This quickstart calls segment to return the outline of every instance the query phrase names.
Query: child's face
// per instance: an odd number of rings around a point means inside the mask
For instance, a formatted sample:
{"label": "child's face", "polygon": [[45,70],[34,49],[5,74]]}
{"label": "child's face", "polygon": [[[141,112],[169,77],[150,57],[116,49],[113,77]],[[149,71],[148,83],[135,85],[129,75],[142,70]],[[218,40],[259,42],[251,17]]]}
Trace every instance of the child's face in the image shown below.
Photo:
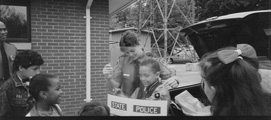
{"label": "child's face", "polygon": [[48,91],[46,91],[47,100],[46,98],[46,100],[51,104],[58,104],[60,103],[60,99],[62,91],[61,89],[60,82],[58,78],[51,78],[50,80],[51,86],[48,87]]}
{"label": "child's face", "polygon": [[158,72],[154,73],[152,70],[151,66],[141,66],[140,65],[139,70],[140,79],[144,86],[146,87],[150,85],[156,81],[159,77],[160,73]]}
{"label": "child's face", "polygon": [[212,102],[216,92],[215,88],[212,86],[210,86],[206,80],[202,78],[201,85],[201,86],[205,93],[209,101]]}
{"label": "child's face", "polygon": [[20,74],[22,78],[22,79],[31,78],[37,74],[41,73],[40,72],[40,66],[34,65],[32,66],[31,66],[26,69],[20,66],[20,70],[19,70],[21,74]]}

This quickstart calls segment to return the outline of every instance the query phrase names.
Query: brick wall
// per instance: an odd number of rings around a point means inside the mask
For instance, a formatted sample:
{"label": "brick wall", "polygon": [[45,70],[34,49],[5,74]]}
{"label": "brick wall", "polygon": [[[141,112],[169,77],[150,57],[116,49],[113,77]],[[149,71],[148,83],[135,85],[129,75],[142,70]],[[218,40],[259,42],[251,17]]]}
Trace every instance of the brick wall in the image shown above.
{"label": "brick wall", "polygon": [[[41,67],[42,71],[40,72],[45,72],[53,74],[59,76],[62,86],[63,93],[62,100],[60,105],[65,115],[76,115],[77,111],[81,106],[83,104],[86,97],[86,80],[85,82],[86,74],[86,29],[85,31],[86,25],[84,16],[86,15],[86,8],[87,0],[31,0],[31,27],[32,45],[32,49],[38,51],[43,57],[45,64]],[[94,75],[91,79],[98,80],[99,76],[95,74],[101,73],[92,71]],[[98,35],[94,37],[104,42],[106,37],[100,36]],[[103,26],[99,26],[95,29],[97,34],[102,29],[98,27],[108,27],[105,25]],[[100,83],[92,84],[98,88],[102,88]],[[94,66],[94,70],[98,71],[100,66]],[[98,53],[93,54],[97,56],[103,53],[100,50]],[[101,44],[97,41],[93,41],[92,43]],[[93,59],[94,62],[98,62],[94,57]],[[102,98],[101,96],[97,96],[97,98]],[[96,17],[100,17],[98,13]]]}
{"label": "brick wall", "polygon": [[107,85],[103,75],[102,74],[102,68],[103,68],[105,64],[109,63],[109,34],[109,1],[107,0],[94,0],[93,2],[90,10],[91,12],[90,16],[92,17],[91,22],[91,82],[91,96],[93,100],[97,100],[106,103],[107,98],[106,95]]}

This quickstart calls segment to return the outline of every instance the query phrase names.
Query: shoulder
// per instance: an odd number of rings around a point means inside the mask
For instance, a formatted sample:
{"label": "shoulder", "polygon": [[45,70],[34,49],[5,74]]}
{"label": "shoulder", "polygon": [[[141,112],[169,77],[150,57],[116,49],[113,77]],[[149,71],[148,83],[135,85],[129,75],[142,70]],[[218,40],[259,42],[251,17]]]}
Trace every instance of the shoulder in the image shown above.
{"label": "shoulder", "polygon": [[169,89],[166,89],[162,83],[158,83],[161,84],[157,86],[155,90],[156,91],[160,91],[167,90]]}
{"label": "shoulder", "polygon": [[54,104],[53,106],[55,110],[56,109],[59,115],[62,116],[62,110],[58,104]]}
{"label": "shoulder", "polygon": [[4,91],[8,90],[14,85],[14,81],[10,78],[8,79],[1,85],[0,90],[0,91]]}
{"label": "shoulder", "polygon": [[130,63],[131,61],[131,57],[125,55],[121,55],[118,59],[117,63],[119,64],[120,63]]}
{"label": "shoulder", "polygon": [[15,49],[17,50],[16,46],[14,44],[8,43],[6,41],[6,45],[8,48]]}
{"label": "shoulder", "polygon": [[29,113],[24,116],[26,117],[31,117],[30,112]]}
{"label": "shoulder", "polygon": [[121,55],[121,57],[120,55],[118,59],[121,60],[123,60],[128,57],[124,55]]}
{"label": "shoulder", "polygon": [[35,104],[25,117],[39,116],[39,115],[36,109],[36,108]]}

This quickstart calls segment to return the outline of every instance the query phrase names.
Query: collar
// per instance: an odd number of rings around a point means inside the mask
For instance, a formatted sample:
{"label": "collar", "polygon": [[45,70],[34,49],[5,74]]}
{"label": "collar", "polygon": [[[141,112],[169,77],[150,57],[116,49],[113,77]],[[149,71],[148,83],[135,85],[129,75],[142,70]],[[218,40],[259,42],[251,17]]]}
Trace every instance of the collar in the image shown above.
{"label": "collar", "polygon": [[22,80],[17,74],[13,74],[11,77],[15,84],[15,87],[24,86]]}
{"label": "collar", "polygon": [[160,79],[159,77],[158,80],[157,80],[152,84],[147,87],[144,88],[145,93],[146,92],[153,91],[155,89],[156,89],[157,86],[161,84],[159,83],[161,83],[159,79]]}
{"label": "collar", "polygon": [[140,63],[146,59],[147,59],[147,56],[143,50],[143,55],[141,56],[142,57],[136,60],[132,60],[131,56],[130,58],[129,56],[128,61],[130,63],[134,63],[139,62]]}

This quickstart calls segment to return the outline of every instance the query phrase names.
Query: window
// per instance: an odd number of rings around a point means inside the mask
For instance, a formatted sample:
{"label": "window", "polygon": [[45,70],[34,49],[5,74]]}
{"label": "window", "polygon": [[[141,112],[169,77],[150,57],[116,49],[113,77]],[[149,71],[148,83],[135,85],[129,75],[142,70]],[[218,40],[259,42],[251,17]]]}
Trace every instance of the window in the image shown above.
{"label": "window", "polygon": [[24,0],[20,1],[12,0],[11,1],[5,0],[3,1],[1,0],[0,5],[0,21],[4,22],[8,30],[7,41],[16,43],[17,42],[21,43],[24,42],[31,42],[31,37],[30,32],[31,34],[30,23],[30,4],[29,0]]}

